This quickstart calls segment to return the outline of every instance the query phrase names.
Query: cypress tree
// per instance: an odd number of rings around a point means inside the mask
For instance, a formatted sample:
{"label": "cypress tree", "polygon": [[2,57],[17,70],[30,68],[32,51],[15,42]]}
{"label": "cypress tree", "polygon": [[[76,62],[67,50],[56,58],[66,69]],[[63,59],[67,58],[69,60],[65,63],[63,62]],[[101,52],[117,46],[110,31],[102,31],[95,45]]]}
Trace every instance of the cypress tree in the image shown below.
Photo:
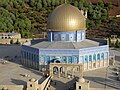
{"label": "cypress tree", "polygon": [[115,43],[115,48],[119,48],[120,47],[118,39],[117,39]]}

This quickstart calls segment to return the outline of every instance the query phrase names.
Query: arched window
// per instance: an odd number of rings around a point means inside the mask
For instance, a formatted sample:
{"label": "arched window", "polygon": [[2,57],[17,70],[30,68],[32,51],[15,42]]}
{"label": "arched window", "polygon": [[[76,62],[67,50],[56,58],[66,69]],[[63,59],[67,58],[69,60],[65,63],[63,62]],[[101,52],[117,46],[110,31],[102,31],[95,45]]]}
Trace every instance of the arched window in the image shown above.
{"label": "arched window", "polygon": [[32,54],[30,52],[30,60],[32,60]]}
{"label": "arched window", "polygon": [[51,56],[51,60],[56,58],[55,57],[55,56]]}
{"label": "arched window", "polygon": [[62,63],[67,63],[67,60],[66,56],[63,56],[62,59]]}
{"label": "arched window", "polygon": [[22,57],[23,59],[23,51],[21,51]]}
{"label": "arched window", "polygon": [[105,59],[108,59],[108,52],[106,52],[104,56]]}
{"label": "arched window", "polygon": [[40,58],[39,60],[39,55],[36,55],[37,62],[39,62]]}
{"label": "arched window", "polygon": [[30,53],[28,53],[29,55],[28,59],[30,60]]}
{"label": "arched window", "polygon": [[72,63],[72,57],[70,55],[68,58],[68,63]]}
{"label": "arched window", "polygon": [[49,61],[54,62],[55,58],[55,56],[51,56],[51,60]]}
{"label": "arched window", "polygon": [[89,61],[92,61],[92,55],[89,55]]}
{"label": "arched window", "polygon": [[72,62],[77,63],[78,63],[78,56],[74,56],[74,61]]}
{"label": "arched window", "polygon": [[101,54],[101,59],[104,60],[104,53]]}
{"label": "arched window", "polygon": [[97,60],[100,60],[100,54],[97,54]]}
{"label": "arched window", "polygon": [[27,55],[26,59],[28,59],[28,53],[27,51]]}
{"label": "arched window", "polygon": [[34,53],[34,58],[33,56],[35,63],[36,61],[36,55]]}
{"label": "arched window", "polygon": [[50,61],[50,56],[47,56],[46,59],[46,61],[49,65]]}
{"label": "arched window", "polygon": [[96,58],[96,54],[93,55],[93,59],[95,62]]}
{"label": "arched window", "polygon": [[54,39],[55,41],[59,40],[59,34],[54,34]]}
{"label": "arched window", "polygon": [[26,52],[24,52],[25,60],[26,58]]}
{"label": "arched window", "polygon": [[38,62],[39,60],[37,59],[39,59],[37,54],[36,56],[35,54],[35,61]]}
{"label": "arched window", "polygon": [[33,59],[33,53],[32,55],[32,61]]}
{"label": "arched window", "polygon": [[86,54],[85,58],[85,62],[88,62],[88,56]]}
{"label": "arched window", "polygon": [[45,60],[44,56],[41,56],[41,64],[42,64],[46,63],[43,61]]}

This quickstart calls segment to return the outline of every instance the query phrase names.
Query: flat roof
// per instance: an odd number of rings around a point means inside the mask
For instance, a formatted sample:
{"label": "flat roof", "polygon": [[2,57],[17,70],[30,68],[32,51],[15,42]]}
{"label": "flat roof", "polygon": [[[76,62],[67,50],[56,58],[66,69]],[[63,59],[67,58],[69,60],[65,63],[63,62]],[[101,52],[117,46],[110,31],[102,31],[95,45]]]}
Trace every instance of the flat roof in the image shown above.
{"label": "flat roof", "polygon": [[[34,70],[23,66],[14,62],[7,61],[7,63],[5,64],[0,63],[0,85],[26,85],[26,82],[30,80],[28,79],[34,78],[41,81],[38,82],[42,82],[42,80],[43,76],[39,73],[39,71]],[[30,77],[26,77],[24,76],[25,74],[30,75]]]}

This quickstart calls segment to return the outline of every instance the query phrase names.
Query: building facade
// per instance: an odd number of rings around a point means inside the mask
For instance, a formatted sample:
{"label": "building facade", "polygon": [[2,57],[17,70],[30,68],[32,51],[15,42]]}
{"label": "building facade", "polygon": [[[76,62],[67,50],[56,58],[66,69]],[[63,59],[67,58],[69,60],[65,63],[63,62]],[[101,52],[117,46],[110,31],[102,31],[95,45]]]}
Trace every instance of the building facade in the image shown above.
{"label": "building facade", "polygon": [[8,33],[0,33],[0,39],[21,39],[21,34],[13,32],[12,33],[10,32]]}
{"label": "building facade", "polygon": [[86,21],[87,13],[79,10],[75,7],[71,5],[67,4],[64,4],[59,6],[49,15],[47,25],[48,34],[48,38],[46,39],[36,40],[28,42],[22,45],[22,57],[21,62],[25,65],[36,69],[43,70],[49,69],[49,64],[52,63],[58,63],[83,64],[84,68],[85,71],[90,70],[91,70],[109,66],[109,46],[107,42],[107,40],[95,39],[90,39],[86,38]]}

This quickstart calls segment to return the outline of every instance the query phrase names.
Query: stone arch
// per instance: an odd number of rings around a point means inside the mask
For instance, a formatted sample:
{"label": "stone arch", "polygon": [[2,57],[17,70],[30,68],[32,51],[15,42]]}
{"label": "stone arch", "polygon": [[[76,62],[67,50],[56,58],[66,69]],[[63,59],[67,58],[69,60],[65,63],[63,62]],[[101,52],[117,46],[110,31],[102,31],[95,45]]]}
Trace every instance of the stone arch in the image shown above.
{"label": "stone arch", "polygon": [[[55,73],[55,74],[59,77],[62,76],[67,77],[69,73],[68,70],[68,68],[72,67],[71,68],[70,70],[74,71],[73,70],[74,67],[78,67],[79,69],[79,74],[80,72],[79,77],[83,77],[83,65],[81,64],[68,64],[62,63],[64,64],[60,63],[50,63],[50,76],[54,76],[54,75],[54,71],[55,72],[57,71],[57,73]],[[63,73],[60,73],[61,69],[62,67],[63,69]],[[74,72],[69,72],[73,75],[71,76],[74,76]],[[56,67],[56,71],[55,70]]]}
{"label": "stone arch", "polygon": [[58,74],[59,68],[57,66],[53,66],[53,74]]}
{"label": "stone arch", "polygon": [[104,60],[104,53],[101,53],[101,59]]}
{"label": "stone arch", "polygon": [[64,72],[63,71],[63,67],[61,65],[60,69],[60,73]]}
{"label": "stone arch", "polygon": [[68,56],[68,63],[72,63],[72,56]]}
{"label": "stone arch", "polygon": [[8,39],[11,39],[11,37],[8,37]]}
{"label": "stone arch", "polygon": [[100,60],[100,54],[98,52],[97,56],[97,60]]}

